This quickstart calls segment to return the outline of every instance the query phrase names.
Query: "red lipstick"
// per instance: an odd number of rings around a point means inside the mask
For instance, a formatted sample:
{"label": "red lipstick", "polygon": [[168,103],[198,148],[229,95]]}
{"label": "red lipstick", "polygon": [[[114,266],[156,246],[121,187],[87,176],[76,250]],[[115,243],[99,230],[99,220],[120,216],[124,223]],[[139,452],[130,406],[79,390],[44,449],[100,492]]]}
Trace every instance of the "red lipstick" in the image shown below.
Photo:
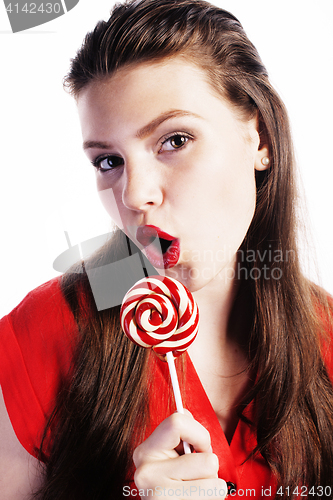
{"label": "red lipstick", "polygon": [[180,246],[179,239],[174,237],[155,226],[151,225],[144,225],[146,226],[141,226],[137,229],[136,238],[141,245],[145,248],[145,252],[152,265],[158,269],[167,269],[176,265],[180,256]]}

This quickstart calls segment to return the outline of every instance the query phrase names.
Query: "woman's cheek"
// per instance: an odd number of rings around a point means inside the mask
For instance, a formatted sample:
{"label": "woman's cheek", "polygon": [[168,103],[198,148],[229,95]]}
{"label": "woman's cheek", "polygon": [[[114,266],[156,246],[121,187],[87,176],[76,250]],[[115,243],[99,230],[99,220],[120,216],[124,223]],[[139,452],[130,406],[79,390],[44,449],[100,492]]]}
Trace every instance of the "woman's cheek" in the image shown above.
{"label": "woman's cheek", "polygon": [[116,199],[115,193],[113,188],[102,189],[100,190],[98,185],[98,193],[102,204],[113,221],[121,230],[124,226],[119,208],[119,204]]}

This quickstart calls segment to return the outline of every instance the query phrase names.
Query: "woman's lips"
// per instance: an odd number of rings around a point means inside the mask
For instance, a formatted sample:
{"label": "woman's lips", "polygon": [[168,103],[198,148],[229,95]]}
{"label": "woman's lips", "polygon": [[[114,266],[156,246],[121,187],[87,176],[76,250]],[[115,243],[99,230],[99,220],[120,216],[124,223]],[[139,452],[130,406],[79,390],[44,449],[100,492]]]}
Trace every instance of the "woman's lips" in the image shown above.
{"label": "woman's lips", "polygon": [[136,238],[139,243],[144,246],[147,257],[154,267],[158,269],[167,269],[176,265],[180,256],[180,246],[179,239],[175,238],[154,225],[144,225],[146,226],[141,226],[137,229]]}

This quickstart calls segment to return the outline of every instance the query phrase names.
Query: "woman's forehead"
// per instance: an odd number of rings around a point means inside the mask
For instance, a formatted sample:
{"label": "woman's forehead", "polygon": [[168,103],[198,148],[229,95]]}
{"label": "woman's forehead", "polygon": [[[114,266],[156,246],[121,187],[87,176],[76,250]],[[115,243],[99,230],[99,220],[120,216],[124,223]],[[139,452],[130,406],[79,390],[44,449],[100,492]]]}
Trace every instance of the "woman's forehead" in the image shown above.
{"label": "woman's forehead", "polygon": [[110,75],[104,75],[103,77],[94,79],[88,86],[93,88],[97,88],[98,91],[112,87],[114,92],[118,86],[120,90],[126,89],[134,82],[135,86],[140,86],[151,88],[155,82],[159,84],[166,82],[170,85],[172,81],[174,84],[181,83],[187,80],[191,79],[192,83],[197,84],[207,80],[205,72],[196,64],[188,60],[181,56],[176,56],[154,61],[135,62],[120,68],[115,71]]}
{"label": "woman's forehead", "polygon": [[201,107],[201,103],[205,100],[206,105],[216,106],[216,100],[231,108],[229,102],[216,92],[208,81],[205,71],[193,63],[185,61],[183,57],[175,57],[156,62],[148,62],[137,63],[120,69],[110,75],[94,80],[80,92],[77,100],[80,107],[93,106],[101,115],[105,114],[108,106],[112,105],[114,111],[123,114],[127,111],[131,115],[140,112],[144,109],[164,111],[177,109],[186,110],[196,114]]}
{"label": "woman's forehead", "polygon": [[81,122],[84,144],[89,145],[103,142],[108,145],[117,143],[125,144],[127,140],[144,139],[151,136],[156,131],[160,134],[167,133],[170,127],[182,129],[205,135],[211,134],[214,130],[218,130],[224,135],[234,132],[238,135],[248,135],[248,125],[239,120],[238,115],[230,104],[220,96],[216,97],[200,72],[192,66],[181,66],[172,63],[163,66],[153,65],[140,66],[122,71],[103,81],[96,81],[79,96],[78,107]]}

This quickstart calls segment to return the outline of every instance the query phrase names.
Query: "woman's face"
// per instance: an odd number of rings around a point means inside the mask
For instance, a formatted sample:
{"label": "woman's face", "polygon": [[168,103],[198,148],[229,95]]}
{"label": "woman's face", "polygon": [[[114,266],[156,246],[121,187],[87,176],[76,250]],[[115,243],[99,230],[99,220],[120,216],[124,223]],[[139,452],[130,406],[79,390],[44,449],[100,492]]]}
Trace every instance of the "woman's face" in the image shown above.
{"label": "woman's face", "polygon": [[255,168],[264,169],[260,159],[267,154],[267,149],[259,146],[256,117],[246,122],[229,103],[215,93],[202,70],[179,57],[156,63],[140,64],[120,70],[107,80],[93,82],[79,94],[78,103],[85,150],[96,169],[97,186],[103,203],[114,221],[144,252],[153,265],[162,273],[180,280],[195,292],[212,280],[231,276],[235,265],[235,255],[244,238],[253,216],[255,207]]}

